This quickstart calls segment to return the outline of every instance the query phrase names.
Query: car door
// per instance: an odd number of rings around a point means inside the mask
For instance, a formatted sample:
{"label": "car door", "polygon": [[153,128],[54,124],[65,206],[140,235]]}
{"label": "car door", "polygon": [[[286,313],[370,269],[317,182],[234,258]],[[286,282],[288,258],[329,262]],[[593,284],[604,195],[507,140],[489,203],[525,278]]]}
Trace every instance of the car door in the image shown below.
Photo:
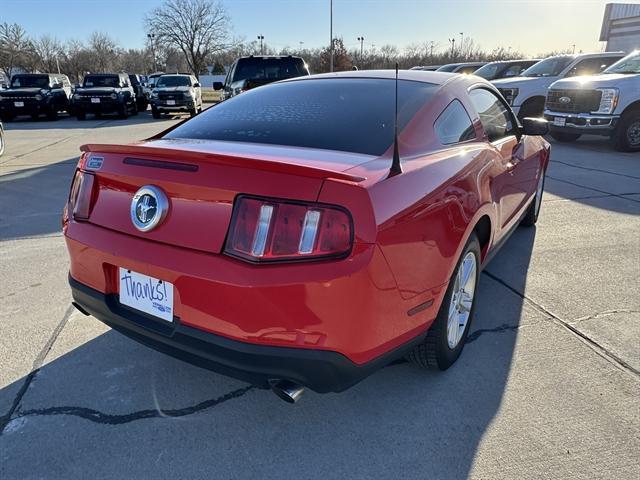
{"label": "car door", "polygon": [[236,67],[237,67],[237,61],[233,63],[233,64],[229,70],[225,79],[223,91],[224,95],[223,101],[229,98],[233,95],[232,87],[231,86]]}
{"label": "car door", "polygon": [[516,119],[511,111],[497,94],[488,88],[478,87],[470,91],[470,99],[475,108],[488,140],[500,157],[491,187],[493,197],[498,206],[498,212],[500,228],[500,236],[506,233],[517,219],[535,187],[539,164],[535,155],[535,151],[527,152],[525,141],[519,132],[519,127]]}

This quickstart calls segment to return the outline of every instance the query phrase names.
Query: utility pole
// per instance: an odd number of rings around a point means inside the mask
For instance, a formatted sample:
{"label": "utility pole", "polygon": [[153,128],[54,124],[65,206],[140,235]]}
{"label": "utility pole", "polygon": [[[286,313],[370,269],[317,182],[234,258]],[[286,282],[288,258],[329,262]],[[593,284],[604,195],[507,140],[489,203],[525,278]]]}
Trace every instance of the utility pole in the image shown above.
{"label": "utility pole", "polygon": [[573,43],[572,48],[573,46],[572,53],[575,54],[576,45],[574,44]]}
{"label": "utility pole", "polygon": [[463,53],[464,43],[463,44],[464,36],[464,32],[460,32],[460,43],[459,47],[461,56],[462,56],[464,52]]}
{"label": "utility pole", "polygon": [[333,0],[330,0],[330,72],[333,72],[334,64],[334,52],[333,29]]}
{"label": "utility pole", "polygon": [[154,42],[155,34],[151,33],[150,32],[147,36],[150,42],[153,64],[153,72],[157,72],[156,57],[155,53]]}
{"label": "utility pole", "polygon": [[260,51],[261,55],[264,55],[263,45],[263,41],[265,37],[262,35],[258,35],[257,38],[260,42]]}
{"label": "utility pole", "polygon": [[359,37],[357,39],[360,43],[361,48],[360,51],[360,62],[362,62],[363,58],[363,43],[365,39],[365,37],[363,36]]}
{"label": "utility pole", "polygon": [[452,61],[455,61],[455,38],[450,38],[449,41],[451,44],[451,53]]}
{"label": "utility pole", "polygon": [[434,45],[434,41],[431,41],[430,44],[430,57],[432,61],[433,58],[433,53]]}

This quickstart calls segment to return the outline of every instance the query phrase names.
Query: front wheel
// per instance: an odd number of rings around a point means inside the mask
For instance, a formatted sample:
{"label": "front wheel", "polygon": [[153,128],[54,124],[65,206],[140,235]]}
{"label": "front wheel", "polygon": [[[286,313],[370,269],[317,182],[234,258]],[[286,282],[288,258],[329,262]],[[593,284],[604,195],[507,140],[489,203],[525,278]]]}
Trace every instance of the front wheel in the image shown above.
{"label": "front wheel", "polygon": [[159,110],[153,107],[152,108],[152,117],[155,119],[159,119],[161,118],[161,114]]}
{"label": "front wheel", "polygon": [[545,172],[542,170],[536,186],[536,191],[534,200],[531,203],[526,213],[521,222],[521,225],[528,227],[534,226],[536,224],[540,211],[542,198],[544,190]]}
{"label": "front wheel", "polygon": [[129,115],[126,103],[122,105],[121,105],[118,112],[119,115],[118,115],[120,119],[127,119]]}
{"label": "front wheel", "polygon": [[4,130],[0,129],[0,156],[2,156],[4,152],[5,148],[4,137],[3,131]]}
{"label": "front wheel", "polygon": [[82,121],[84,121],[86,118],[86,114],[85,112],[80,110],[76,110],[76,116],[77,120]]}
{"label": "front wheel", "polygon": [[435,321],[429,330],[423,342],[415,347],[406,357],[408,361],[424,368],[437,368],[441,370],[446,370],[457,360],[461,353],[467,338],[475,307],[475,302],[480,270],[480,243],[474,232],[469,239],[456,266]]}
{"label": "front wheel", "polygon": [[565,143],[574,142],[580,138],[582,134],[574,134],[563,132],[552,132],[554,131],[550,132],[550,136],[556,140]]}
{"label": "front wheel", "polygon": [[619,151],[640,151],[640,110],[633,110],[623,114],[612,136],[612,142],[615,149]]}

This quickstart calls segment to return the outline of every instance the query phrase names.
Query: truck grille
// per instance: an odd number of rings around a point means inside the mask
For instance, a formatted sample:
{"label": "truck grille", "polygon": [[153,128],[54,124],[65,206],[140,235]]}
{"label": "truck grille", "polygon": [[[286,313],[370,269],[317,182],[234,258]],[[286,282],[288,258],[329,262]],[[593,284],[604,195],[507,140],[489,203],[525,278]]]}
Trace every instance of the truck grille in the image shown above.
{"label": "truck grille", "polygon": [[548,90],[546,102],[546,109],[555,112],[584,113],[590,113],[599,109],[602,93],[600,90],[554,90]]}
{"label": "truck grille", "polygon": [[169,93],[159,92],[158,97],[159,99],[164,100],[182,100],[183,98],[183,94],[181,93]]}

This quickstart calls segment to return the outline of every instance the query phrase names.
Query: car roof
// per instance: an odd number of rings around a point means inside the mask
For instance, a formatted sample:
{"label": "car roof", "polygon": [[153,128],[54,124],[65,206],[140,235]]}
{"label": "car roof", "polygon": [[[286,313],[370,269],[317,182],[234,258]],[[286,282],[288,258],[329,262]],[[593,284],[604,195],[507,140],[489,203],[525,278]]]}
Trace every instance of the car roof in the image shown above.
{"label": "car roof", "polygon": [[[318,79],[343,78],[354,78],[395,79],[395,70],[390,69],[386,70],[366,70],[335,72],[331,73],[317,74],[309,76],[297,77],[283,80],[280,82],[298,81],[302,81]],[[415,70],[398,70],[398,80],[408,80],[441,85],[454,78],[458,78],[460,75],[447,72],[442,72]]]}

